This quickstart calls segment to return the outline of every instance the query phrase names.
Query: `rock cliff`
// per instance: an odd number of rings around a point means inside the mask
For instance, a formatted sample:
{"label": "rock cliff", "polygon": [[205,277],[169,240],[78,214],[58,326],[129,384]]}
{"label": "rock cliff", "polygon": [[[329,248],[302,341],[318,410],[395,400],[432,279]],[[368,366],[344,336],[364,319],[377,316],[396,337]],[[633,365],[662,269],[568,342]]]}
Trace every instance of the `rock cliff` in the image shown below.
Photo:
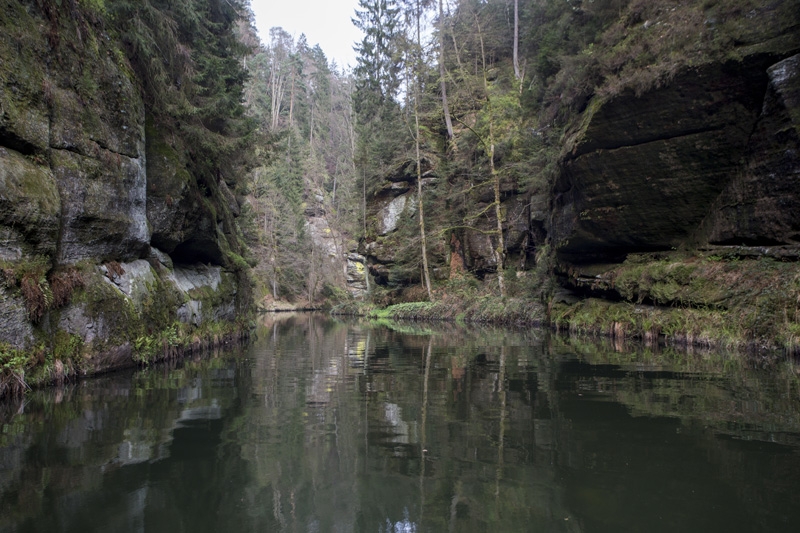
{"label": "rock cliff", "polygon": [[111,353],[116,366],[153,356],[158,339],[176,347],[178,339],[163,337],[165,330],[200,344],[205,329],[216,323],[229,324],[216,331],[231,331],[236,317],[249,311],[248,282],[244,266],[238,261],[235,220],[239,208],[222,178],[210,185],[192,174],[180,139],[153,119],[140,82],[120,41],[101,15],[71,1],[60,8],[32,1],[4,1],[0,6],[0,267],[0,344],[4,351],[21,350],[75,372],[104,369],[113,363],[96,362]]}
{"label": "rock cliff", "polygon": [[762,54],[736,61],[708,64],[685,69],[666,86],[637,97],[632,91],[609,99],[594,101],[578,132],[573,134],[553,191],[552,236],[560,256],[578,262],[596,258],[614,259],[630,252],[666,250],[701,241],[742,245],[799,244],[795,239],[797,224],[797,126],[790,117],[792,86],[797,84],[797,55],[788,59]]}

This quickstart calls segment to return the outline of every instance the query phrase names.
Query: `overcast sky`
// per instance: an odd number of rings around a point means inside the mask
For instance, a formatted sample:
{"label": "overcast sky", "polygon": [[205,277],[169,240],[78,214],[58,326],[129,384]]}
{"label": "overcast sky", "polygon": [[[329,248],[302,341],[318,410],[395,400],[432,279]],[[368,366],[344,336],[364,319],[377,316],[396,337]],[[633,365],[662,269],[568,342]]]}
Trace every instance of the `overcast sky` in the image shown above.
{"label": "overcast sky", "polygon": [[330,62],[334,59],[340,68],[346,66],[355,66],[355,53],[352,48],[355,42],[361,40],[361,33],[351,22],[359,0],[251,0],[251,5],[256,18],[256,25],[262,42],[268,41],[270,28],[280,26],[297,39],[305,32],[310,47],[319,44]]}

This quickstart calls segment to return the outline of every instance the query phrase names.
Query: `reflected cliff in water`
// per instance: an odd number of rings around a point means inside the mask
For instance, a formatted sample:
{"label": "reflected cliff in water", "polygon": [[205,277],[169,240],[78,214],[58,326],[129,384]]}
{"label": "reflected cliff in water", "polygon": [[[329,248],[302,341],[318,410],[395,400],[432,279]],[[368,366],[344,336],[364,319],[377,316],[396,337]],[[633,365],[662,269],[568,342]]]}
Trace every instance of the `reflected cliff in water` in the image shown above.
{"label": "reflected cliff in water", "polygon": [[624,350],[619,346],[553,337],[544,331],[409,324],[383,326],[306,314],[265,316],[253,344],[247,348],[30,393],[22,403],[0,406],[0,531],[534,531],[785,530],[800,519],[800,385],[795,367],[788,363],[766,373],[719,353],[676,354],[667,350]]}

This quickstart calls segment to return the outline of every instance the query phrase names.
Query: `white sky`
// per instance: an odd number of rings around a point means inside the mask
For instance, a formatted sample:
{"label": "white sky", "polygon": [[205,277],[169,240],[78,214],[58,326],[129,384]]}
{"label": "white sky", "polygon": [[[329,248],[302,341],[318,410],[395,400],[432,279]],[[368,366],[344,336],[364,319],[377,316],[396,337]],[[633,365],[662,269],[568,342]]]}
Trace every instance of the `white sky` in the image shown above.
{"label": "white sky", "polygon": [[362,34],[351,22],[359,0],[250,0],[252,9],[256,18],[256,26],[262,42],[268,41],[270,28],[279,26],[298,39],[304,32],[310,47],[319,44],[329,61],[335,60],[340,69],[347,66],[354,67],[356,55],[352,48],[356,42],[361,40]]}

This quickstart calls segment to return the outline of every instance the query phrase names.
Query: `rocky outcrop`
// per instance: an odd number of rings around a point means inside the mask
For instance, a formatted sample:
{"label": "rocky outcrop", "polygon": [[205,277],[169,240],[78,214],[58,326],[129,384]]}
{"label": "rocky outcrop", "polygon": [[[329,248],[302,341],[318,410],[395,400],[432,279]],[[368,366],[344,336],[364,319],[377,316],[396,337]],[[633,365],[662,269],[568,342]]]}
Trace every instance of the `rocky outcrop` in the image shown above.
{"label": "rocky outcrop", "polygon": [[759,114],[767,84],[766,68],[761,57],[739,62],[713,63],[685,70],[668,85],[637,97],[632,91],[609,99],[594,102],[584,118],[582,127],[572,138],[554,189],[551,235],[559,253],[573,261],[583,261],[595,257],[612,259],[630,252],[668,249],[682,245],[697,228],[711,205],[737,172]]}
{"label": "rocky outcrop", "polygon": [[4,147],[0,147],[0,260],[14,261],[26,255],[41,255],[54,256],[57,248],[60,225],[61,201],[56,180],[50,168],[35,163],[18,152]]}
{"label": "rocky outcrop", "polygon": [[349,293],[356,298],[362,298],[369,292],[369,283],[367,267],[367,258],[362,255],[355,253],[351,253],[347,255],[346,272],[346,281]]}
{"label": "rocky outcrop", "polygon": [[190,338],[193,330],[217,321],[231,324],[249,308],[249,285],[237,251],[234,218],[240,210],[221,175],[214,184],[193,175],[182,141],[150,116],[141,87],[124,49],[96,15],[66,16],[62,8],[31,1],[5,2],[0,10],[0,271],[0,348],[34,349],[34,338],[45,339],[46,360],[59,351],[58,339],[73,339],[66,344],[82,348],[70,355],[73,367],[102,369],[103,354],[132,363],[140,344],[164,331],[186,326],[182,332]]}
{"label": "rocky outcrop", "polygon": [[720,244],[792,244],[798,232],[797,127],[790,116],[796,107],[796,58],[779,60],[779,55],[758,53],[740,59],[709,63],[684,69],[667,85],[636,96],[632,91],[591,103],[579,130],[571,137],[553,193],[553,207],[550,232],[559,255],[570,263],[615,261],[632,252],[667,250],[710,242]]}
{"label": "rocky outcrop", "polygon": [[[562,114],[537,128],[516,133],[541,137],[530,144],[559,150],[553,168],[515,168],[511,146],[498,147],[494,164],[502,177],[500,191],[506,268],[522,271],[533,268],[538,249],[548,259],[536,276],[553,269],[564,288],[616,300],[628,298],[614,289],[613,269],[632,254],[650,258],[672,250],[727,256],[724,247],[735,246],[739,258],[754,254],[792,262],[800,255],[800,77],[800,15],[795,2],[779,1],[740,14],[731,9],[723,22],[714,6],[689,2],[654,11],[662,20],[638,20],[635,4],[619,21],[619,34],[607,35],[582,52],[580,60],[563,66],[563,73],[583,79],[585,96],[576,100],[564,89]],[[480,278],[495,274],[496,223],[489,167],[482,152],[442,154],[442,188],[432,202],[440,211],[453,210],[447,214],[426,212],[432,268],[445,277],[465,270]],[[401,289],[420,282],[418,230],[415,214],[416,170],[408,160],[382,175],[382,186],[367,202],[368,233],[357,251],[366,257],[369,272],[379,284]],[[689,15],[705,17],[702,23],[682,34],[697,43],[694,50],[678,47],[670,57],[654,57],[637,72],[635,52],[653,45],[663,27],[673,27]],[[617,79],[604,62],[610,57],[619,62]],[[595,66],[607,76],[588,81]],[[544,135],[556,131],[563,119],[564,136]],[[525,102],[532,113],[540,112],[533,103]],[[538,165],[550,156],[528,160]],[[641,34],[650,26],[661,29]]]}
{"label": "rocky outcrop", "polygon": [[182,141],[150,124],[147,129],[147,183],[146,214],[152,231],[151,242],[153,246],[173,256],[181,262],[199,261],[222,265],[225,261],[225,251],[228,246],[223,226],[224,219],[239,215],[238,206],[222,180],[214,185],[217,195],[213,191],[201,192],[195,178],[188,169]]}
{"label": "rocky outcrop", "polygon": [[712,244],[752,245],[800,245],[800,55],[794,55],[770,67],[767,71],[769,82],[761,112],[747,147],[744,164],[720,196],[706,220],[703,229],[705,238]]}

